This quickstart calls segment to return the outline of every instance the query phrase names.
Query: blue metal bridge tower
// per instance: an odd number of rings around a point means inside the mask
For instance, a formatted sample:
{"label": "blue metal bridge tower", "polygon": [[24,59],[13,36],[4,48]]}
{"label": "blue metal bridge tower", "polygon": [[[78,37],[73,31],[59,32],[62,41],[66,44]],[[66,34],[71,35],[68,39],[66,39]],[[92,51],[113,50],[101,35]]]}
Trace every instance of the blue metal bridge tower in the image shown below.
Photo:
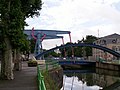
{"label": "blue metal bridge tower", "polygon": [[[46,39],[55,39],[62,38],[63,41],[63,36],[60,35],[65,34],[69,34],[69,37],[71,32],[69,31],[54,30],[49,30],[35,29],[35,31],[33,27],[32,30],[28,29],[24,30],[24,33],[28,35],[28,39],[34,38],[36,41],[34,53],[35,57],[36,56],[43,52],[42,45],[42,41]],[[70,39],[71,41],[71,36]]]}

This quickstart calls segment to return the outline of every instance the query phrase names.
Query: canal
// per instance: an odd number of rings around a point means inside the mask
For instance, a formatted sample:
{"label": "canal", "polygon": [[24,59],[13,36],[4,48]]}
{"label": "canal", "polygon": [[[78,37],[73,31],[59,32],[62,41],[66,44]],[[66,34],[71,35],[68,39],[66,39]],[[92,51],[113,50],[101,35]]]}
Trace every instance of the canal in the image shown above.
{"label": "canal", "polygon": [[120,73],[117,71],[113,71],[101,69],[93,68],[95,69],[87,69],[71,70],[64,70],[63,79],[63,87],[59,90],[120,90]]}

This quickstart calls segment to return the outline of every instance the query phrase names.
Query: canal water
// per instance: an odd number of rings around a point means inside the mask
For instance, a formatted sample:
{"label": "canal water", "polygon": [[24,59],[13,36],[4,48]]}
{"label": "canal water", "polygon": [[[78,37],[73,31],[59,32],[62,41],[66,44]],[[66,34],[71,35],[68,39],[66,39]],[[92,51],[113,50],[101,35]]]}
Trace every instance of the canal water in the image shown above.
{"label": "canal water", "polygon": [[86,70],[87,69],[83,70],[83,69],[81,70],[64,70],[63,81],[63,87],[59,90],[120,90],[120,73],[115,71],[111,71],[102,69]]}

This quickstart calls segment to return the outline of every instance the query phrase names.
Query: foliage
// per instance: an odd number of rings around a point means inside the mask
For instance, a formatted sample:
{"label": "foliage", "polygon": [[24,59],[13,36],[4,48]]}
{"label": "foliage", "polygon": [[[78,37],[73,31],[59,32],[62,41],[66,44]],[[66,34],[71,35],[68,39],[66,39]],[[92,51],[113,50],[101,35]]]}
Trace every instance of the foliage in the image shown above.
{"label": "foliage", "polygon": [[[72,48],[69,47],[65,47],[67,48],[63,48],[59,49],[61,53],[62,58],[63,57],[65,57],[68,56],[66,57],[71,57],[72,53],[72,49],[74,48],[70,47]],[[65,44],[67,45],[72,44],[69,42],[67,43]],[[65,55],[65,54],[66,54],[67,55]]]}
{"label": "foliage", "polygon": [[74,47],[74,53],[75,57],[82,57],[82,47]]}
{"label": "foliage", "polygon": [[96,39],[97,41],[97,37],[91,35],[87,35],[85,41],[84,39],[84,43],[87,43],[92,44]]}
{"label": "foliage", "polygon": [[20,49],[23,53],[25,51],[29,52],[30,51],[29,40],[27,40],[27,36],[24,35],[24,37],[23,35],[24,39],[21,39],[21,43],[22,41],[20,48]]}
{"label": "foliage", "polygon": [[[11,44],[14,49],[20,49],[24,50],[26,48],[27,50],[28,45],[29,45],[27,41],[26,42],[26,37],[23,32],[24,28],[24,27],[26,24],[25,19],[29,17],[33,17],[35,15],[40,15],[39,12],[40,9],[41,11],[41,7],[42,3],[41,0],[1,0],[0,7],[0,18],[1,24],[0,22],[1,27],[1,31],[2,35],[0,34],[1,37],[3,37],[3,39],[6,37],[8,37],[10,40]],[[0,41],[3,45],[4,44],[3,40],[2,40]],[[4,45],[0,46],[3,48]]]}
{"label": "foliage", "polygon": [[[48,72],[49,71],[42,71],[42,75],[44,76],[45,85],[47,90],[60,90],[58,87],[56,81],[55,83],[55,79],[54,81],[53,79]],[[59,70],[59,66],[58,68],[53,69],[53,71],[55,71]],[[51,70],[51,72],[52,72],[52,71]]]}
{"label": "foliage", "polygon": [[23,13],[21,11],[20,6],[20,2],[19,2],[16,0],[14,1],[9,2],[11,1],[9,1],[3,2],[2,7],[1,13],[1,17],[2,29],[3,39],[7,37],[7,39],[8,37],[10,41],[13,48],[17,48],[20,47],[22,42],[21,42],[23,39],[23,33],[21,29],[22,29],[24,24],[23,24],[24,22],[23,17]]}
{"label": "foliage", "polygon": [[61,57],[65,57],[65,48],[61,48],[59,49],[61,53]]}
{"label": "foliage", "polygon": [[32,39],[28,42],[30,42],[30,52],[33,53],[34,53],[35,43],[35,41],[36,40]]}
{"label": "foliage", "polygon": [[60,54],[53,51],[45,55],[45,57],[50,57],[48,56],[56,57],[60,57]]}
{"label": "foliage", "polygon": [[[91,35],[87,35],[85,41],[84,39],[84,43],[92,44],[96,39],[97,41],[97,37]],[[92,47],[85,47],[86,54],[87,58],[88,56],[92,56]]]}
{"label": "foliage", "polygon": [[[41,0],[0,0],[0,50],[2,50],[2,52],[3,56],[2,54],[3,61],[2,59],[1,66],[2,69],[1,73],[4,79],[4,77],[10,77],[12,80],[13,74],[12,68],[13,70],[12,65],[10,61],[12,61],[12,58],[9,58],[10,54],[9,56],[6,52],[8,52],[7,46],[11,47],[9,49],[11,52],[13,48],[14,49],[15,49],[19,51],[19,50],[21,51],[25,51],[29,49],[29,43],[26,39],[26,37],[23,32],[24,28],[24,27],[26,24],[25,19],[29,17],[32,17],[36,15],[38,16],[39,14],[40,16],[39,11],[41,8],[42,3]],[[12,53],[13,52],[9,53],[12,54]],[[9,66],[10,68],[8,68]]]}
{"label": "foliage", "polygon": [[32,59],[33,60],[29,60],[28,63],[37,63],[37,61]]}
{"label": "foliage", "polygon": [[[2,30],[0,30],[0,43],[3,43],[2,42]],[[0,51],[2,49],[3,45],[1,44],[0,45]],[[0,24],[0,29],[2,26],[1,25],[1,21]]]}
{"label": "foliage", "polygon": [[39,10],[41,10],[42,2],[41,0],[21,0],[21,9],[23,13],[24,13],[26,18],[31,17],[35,16],[33,15],[39,16],[40,15]]}
{"label": "foliage", "polygon": [[[92,55],[92,47],[69,47],[65,48],[65,51],[67,55],[67,57],[72,57],[72,48],[74,52],[74,56],[77,57],[90,56]],[[97,37],[91,35],[87,35],[86,38],[82,38],[80,41],[79,39],[77,43],[85,43],[92,44],[96,39],[97,41]],[[60,49],[60,51],[63,57],[64,55],[65,57],[64,53],[64,48],[62,49]],[[69,44],[71,43],[66,43]]]}
{"label": "foliage", "polygon": [[29,60],[28,63],[29,68],[30,67],[37,66],[37,60]]}

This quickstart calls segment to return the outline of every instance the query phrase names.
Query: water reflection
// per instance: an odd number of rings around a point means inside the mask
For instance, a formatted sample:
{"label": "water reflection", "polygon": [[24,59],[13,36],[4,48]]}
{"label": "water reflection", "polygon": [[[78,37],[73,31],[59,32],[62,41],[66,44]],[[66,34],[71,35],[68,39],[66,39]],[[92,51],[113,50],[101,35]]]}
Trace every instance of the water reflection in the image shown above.
{"label": "water reflection", "polygon": [[[120,76],[119,72],[111,71],[111,72],[107,70],[105,71],[101,69],[96,69],[95,72],[83,72],[83,69],[82,72],[79,70],[64,70],[63,83],[63,87],[59,90],[120,90],[120,81],[119,74]],[[115,76],[114,74],[115,72]],[[110,73],[107,73],[108,72]]]}

